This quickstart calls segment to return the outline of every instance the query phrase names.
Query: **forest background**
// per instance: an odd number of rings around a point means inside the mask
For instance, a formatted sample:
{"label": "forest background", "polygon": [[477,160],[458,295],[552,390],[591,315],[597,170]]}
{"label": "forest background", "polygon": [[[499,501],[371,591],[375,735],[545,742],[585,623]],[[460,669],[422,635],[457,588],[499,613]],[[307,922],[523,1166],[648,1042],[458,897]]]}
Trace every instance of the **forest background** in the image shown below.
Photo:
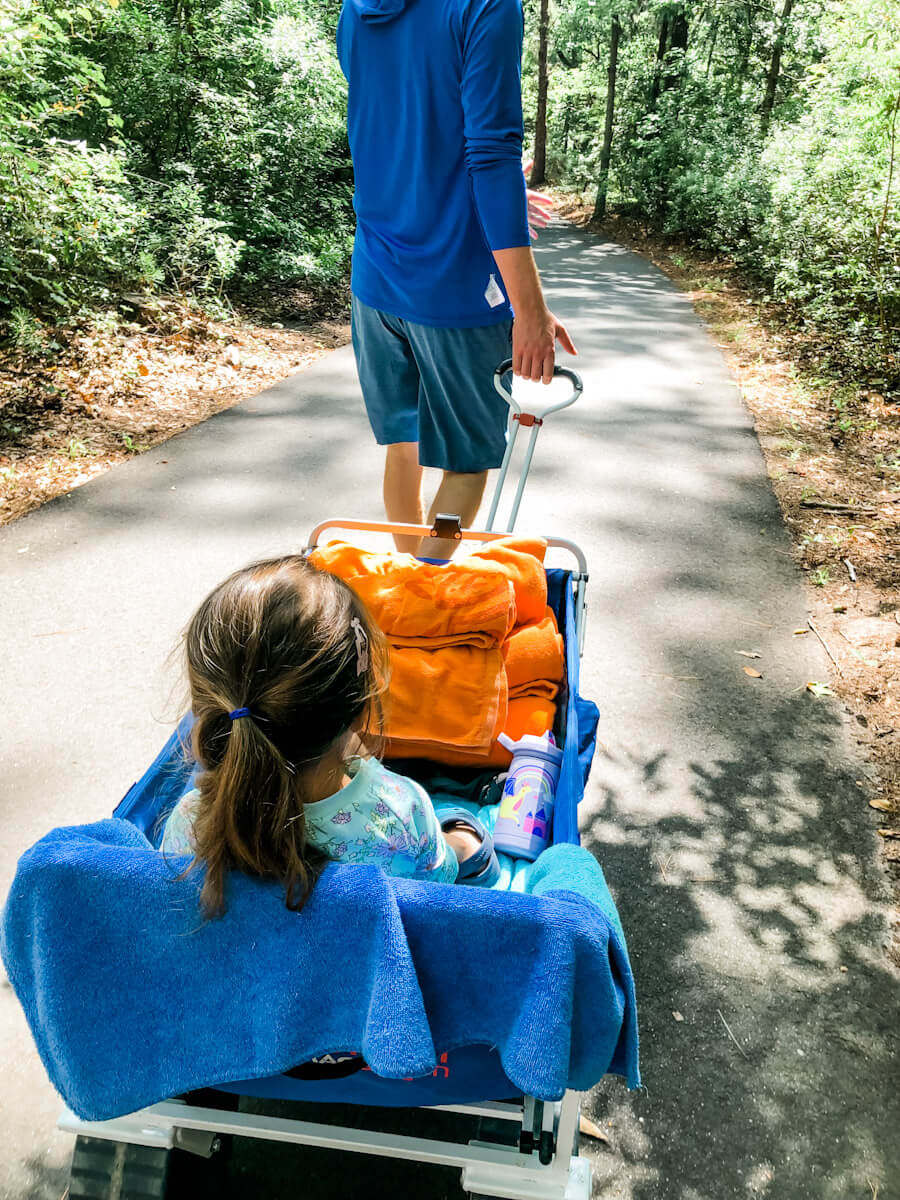
{"label": "forest background", "polygon": [[[344,129],[346,91],[333,49],[340,0],[0,0],[0,337],[31,355],[52,355],[66,329],[93,322],[108,330],[123,318],[122,295],[175,293],[219,317],[249,298],[282,297],[297,287],[343,304],[352,236],[352,172]],[[900,104],[900,5],[883,0],[526,0],[525,111],[535,155],[534,181],[590,194],[599,216],[610,207],[637,217],[649,227],[730,257],[794,317],[826,338],[826,368],[852,373],[855,382],[894,392],[900,375],[900,170],[897,141]]]}
{"label": "forest background", "polygon": [[[882,814],[885,853],[900,891],[900,380],[900,9],[897,0],[525,0],[524,107],[533,186],[548,185],[568,216],[651,256],[690,296],[734,373],[753,417],[799,566],[808,575],[809,634],[822,640],[835,669],[830,683],[847,707],[881,779],[869,803]],[[353,179],[345,130],[346,90],[333,47],[341,0],[0,0],[0,526],[257,390],[347,339]],[[816,698],[831,690],[824,681],[807,685]],[[894,951],[900,964],[900,917]]]}

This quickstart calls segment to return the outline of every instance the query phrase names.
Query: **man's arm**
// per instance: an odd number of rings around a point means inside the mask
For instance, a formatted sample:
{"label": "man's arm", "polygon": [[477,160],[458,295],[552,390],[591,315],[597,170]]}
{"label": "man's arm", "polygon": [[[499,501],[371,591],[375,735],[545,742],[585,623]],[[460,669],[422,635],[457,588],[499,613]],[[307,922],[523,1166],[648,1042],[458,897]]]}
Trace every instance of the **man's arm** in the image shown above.
{"label": "man's arm", "polygon": [[577,352],[566,329],[549,310],[544,299],[536,264],[530,246],[492,251],[503,278],[515,315],[513,330],[513,373],[534,381],[543,381],[546,385],[552,380],[555,361],[555,344],[557,339],[566,351],[574,356]]}
{"label": "man's arm", "polygon": [[467,166],[471,177],[476,209],[514,310],[513,343],[514,370],[528,379],[550,381],[553,371],[556,337],[570,353],[576,353],[565,329],[547,309],[530,246],[524,175],[521,168],[522,126],[520,63],[522,47],[522,12],[519,0],[472,0],[463,34],[463,73],[461,93],[463,107]]}

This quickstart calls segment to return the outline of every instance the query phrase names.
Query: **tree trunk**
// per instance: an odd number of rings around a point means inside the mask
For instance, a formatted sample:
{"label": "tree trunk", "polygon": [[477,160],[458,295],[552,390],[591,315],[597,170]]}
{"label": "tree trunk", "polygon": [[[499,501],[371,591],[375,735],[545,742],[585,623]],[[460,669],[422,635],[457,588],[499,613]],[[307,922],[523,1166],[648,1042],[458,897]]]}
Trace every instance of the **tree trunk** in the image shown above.
{"label": "tree trunk", "polygon": [[795,0],[784,0],[778,31],[775,40],[766,81],[766,89],[761,109],[760,125],[763,136],[767,133],[773,111],[777,87],[781,66],[781,60],[787,24]]}
{"label": "tree trunk", "polygon": [[541,0],[539,26],[538,77],[537,106],[535,124],[534,163],[529,183],[531,187],[537,187],[546,182],[547,109],[548,83],[549,0]]}
{"label": "tree trunk", "polygon": [[684,5],[680,4],[671,21],[671,33],[669,51],[677,50],[682,52],[675,63],[671,59],[664,70],[664,89],[669,90],[679,85],[684,75],[688,40],[688,23]]}
{"label": "tree trunk", "polygon": [[673,19],[670,49],[680,49],[686,52],[688,43],[688,22],[685,7],[682,3],[679,7]]}
{"label": "tree trunk", "polygon": [[718,17],[713,22],[710,35],[707,60],[705,74],[705,79],[709,78],[713,56],[715,50],[719,25]]}
{"label": "tree trunk", "polygon": [[618,51],[621,28],[618,15],[612,15],[609,60],[607,76],[607,90],[604,138],[601,152],[599,185],[593,217],[596,220],[602,219],[606,212],[608,182],[614,119]]}
{"label": "tree trunk", "polygon": [[668,16],[664,11],[661,19],[655,66],[651,88],[650,107],[654,107],[658,99],[661,88],[661,82],[662,68],[668,46],[669,25]]}
{"label": "tree trunk", "polygon": [[738,35],[739,53],[731,76],[729,92],[736,97],[741,95],[747,75],[752,47],[754,30],[752,8],[745,3],[743,10],[746,20],[746,27],[741,32],[744,36]]}

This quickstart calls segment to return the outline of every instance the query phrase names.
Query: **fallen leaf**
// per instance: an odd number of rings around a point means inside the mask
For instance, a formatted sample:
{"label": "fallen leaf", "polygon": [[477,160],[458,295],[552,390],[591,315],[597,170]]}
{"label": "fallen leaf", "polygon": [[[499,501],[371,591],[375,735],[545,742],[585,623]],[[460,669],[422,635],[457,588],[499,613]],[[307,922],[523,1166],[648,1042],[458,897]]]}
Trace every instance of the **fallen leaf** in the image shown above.
{"label": "fallen leaf", "polygon": [[894,811],[894,806],[889,802],[883,799],[875,798],[868,802],[870,807],[879,811],[888,812]]}
{"label": "fallen leaf", "polygon": [[761,654],[757,652],[751,652],[742,650],[738,650],[737,653],[742,656],[751,659],[761,659]]}
{"label": "fallen leaf", "polygon": [[145,377],[149,375],[149,368],[142,361],[138,360],[137,363],[137,370],[140,376]]}
{"label": "fallen leaf", "polygon": [[812,694],[817,697],[830,696],[834,694],[827,684],[820,682],[807,682],[806,689]]}
{"label": "fallen leaf", "polygon": [[877,831],[882,838],[889,839],[900,839],[900,829],[893,829],[885,827],[880,827]]}
{"label": "fallen leaf", "polygon": [[753,668],[749,667],[744,667],[743,670],[745,674],[752,678],[763,678],[762,674]]}
{"label": "fallen leaf", "polygon": [[610,1142],[608,1135],[586,1116],[580,1115],[579,1132],[603,1143],[609,1144]]}
{"label": "fallen leaf", "polygon": [[806,628],[798,628],[792,631],[793,636],[799,636],[807,634],[810,631]]}
{"label": "fallen leaf", "polygon": [[673,1017],[676,1022],[683,1022],[684,1018],[682,1014],[678,1011],[673,1011],[672,1014]]}

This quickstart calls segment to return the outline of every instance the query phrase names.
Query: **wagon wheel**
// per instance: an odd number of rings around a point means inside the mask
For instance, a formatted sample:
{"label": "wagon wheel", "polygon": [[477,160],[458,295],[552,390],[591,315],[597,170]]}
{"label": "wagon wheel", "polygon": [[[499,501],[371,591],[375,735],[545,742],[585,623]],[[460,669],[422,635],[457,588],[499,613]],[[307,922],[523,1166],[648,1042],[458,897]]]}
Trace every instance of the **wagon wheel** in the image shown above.
{"label": "wagon wheel", "polygon": [[219,1194],[224,1190],[230,1155],[231,1138],[218,1138],[215,1153],[208,1159],[183,1150],[143,1146],[79,1135],[76,1139],[71,1161],[68,1200],[169,1200],[201,1194]]}
{"label": "wagon wheel", "polygon": [[79,1135],[76,1139],[71,1164],[68,1196],[70,1200],[141,1200],[163,1199],[167,1192],[171,1152],[163,1148],[150,1148]]}
{"label": "wagon wheel", "polygon": [[[71,1164],[68,1200],[173,1200],[210,1193],[219,1194],[225,1190],[233,1140],[229,1135],[217,1135],[212,1143],[213,1151],[207,1158],[208,1142],[201,1155],[179,1148],[147,1147],[79,1134],[76,1138]],[[240,1100],[237,1096],[211,1089],[201,1089],[182,1096],[188,1103],[229,1111],[236,1111]]]}

